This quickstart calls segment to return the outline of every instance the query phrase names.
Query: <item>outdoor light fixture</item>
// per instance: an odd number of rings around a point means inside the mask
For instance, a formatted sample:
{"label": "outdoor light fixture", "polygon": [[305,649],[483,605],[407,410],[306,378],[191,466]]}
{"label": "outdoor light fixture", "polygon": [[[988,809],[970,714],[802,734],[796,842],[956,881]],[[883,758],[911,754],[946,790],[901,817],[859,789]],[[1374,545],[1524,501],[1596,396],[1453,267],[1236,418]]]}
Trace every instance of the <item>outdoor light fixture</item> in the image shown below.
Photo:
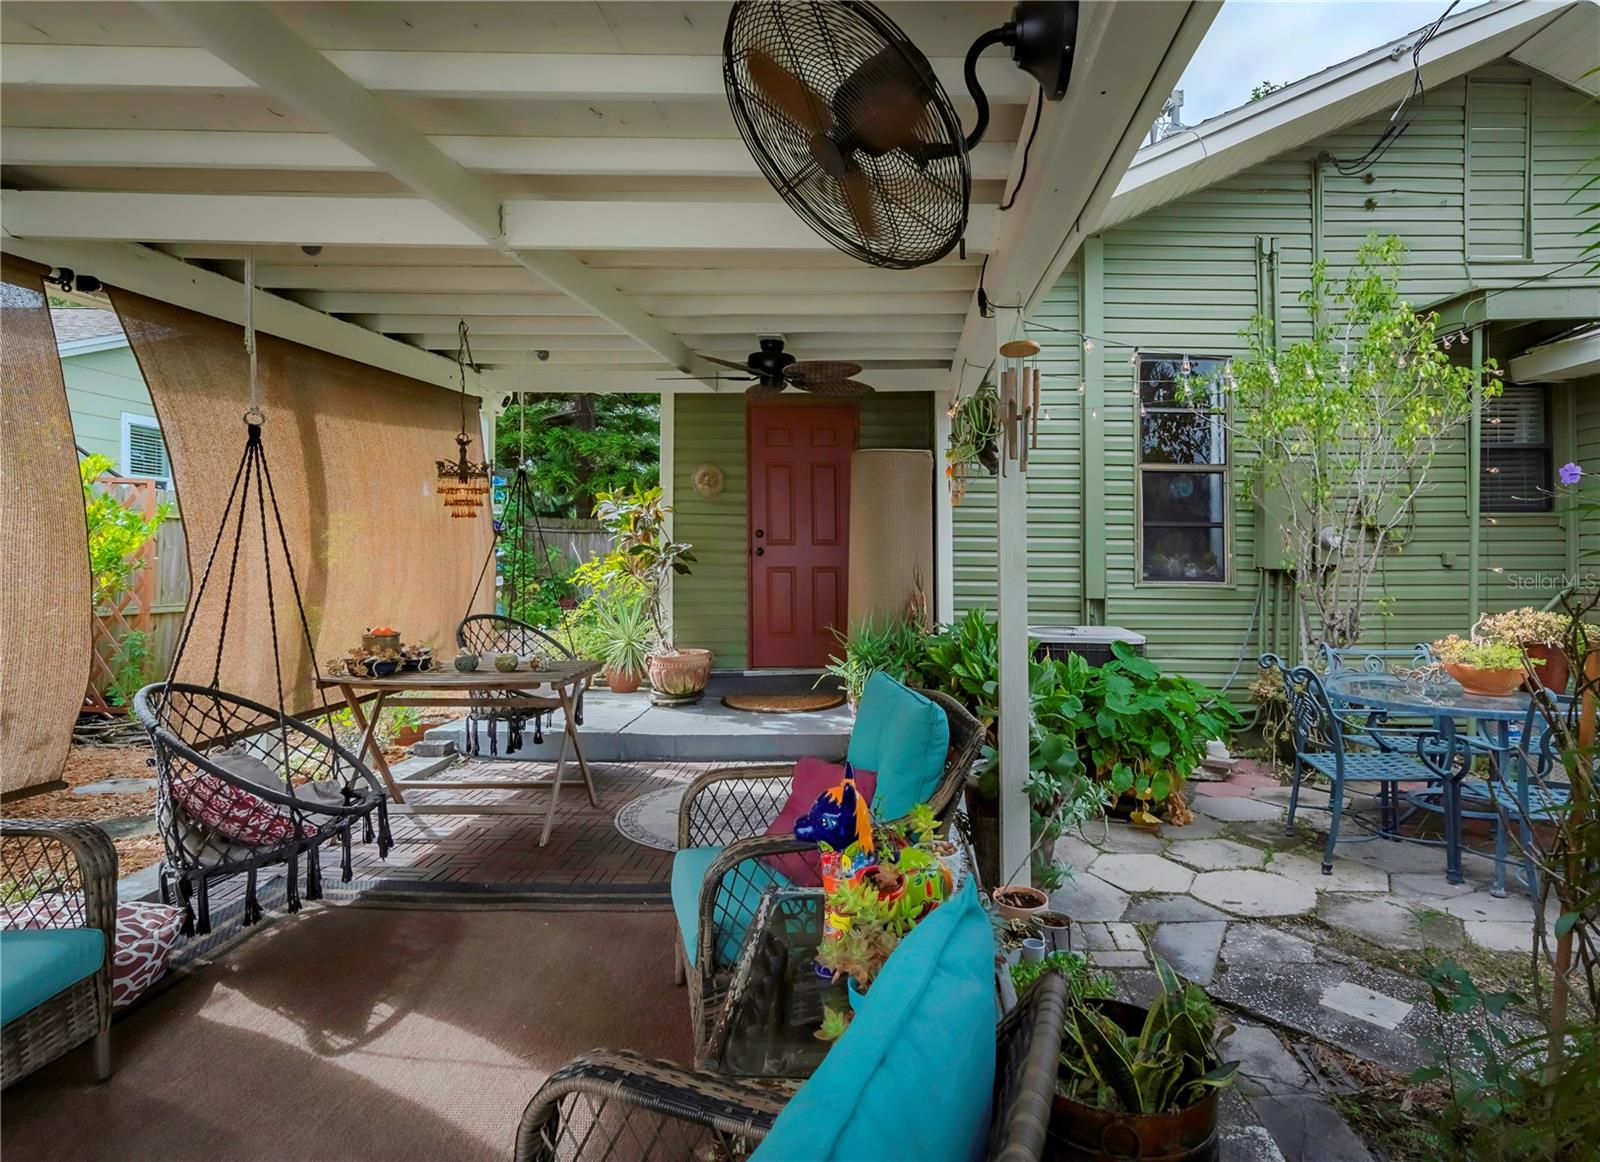
{"label": "outdoor light fixture", "polygon": [[466,367],[472,362],[466,322],[463,318],[458,325],[459,342],[457,358],[460,380],[461,430],[456,438],[457,452],[455,458],[436,461],[439,494],[452,517],[458,519],[476,519],[490,492],[490,466],[486,463],[473,462],[467,453],[472,439],[467,433],[467,414]]}

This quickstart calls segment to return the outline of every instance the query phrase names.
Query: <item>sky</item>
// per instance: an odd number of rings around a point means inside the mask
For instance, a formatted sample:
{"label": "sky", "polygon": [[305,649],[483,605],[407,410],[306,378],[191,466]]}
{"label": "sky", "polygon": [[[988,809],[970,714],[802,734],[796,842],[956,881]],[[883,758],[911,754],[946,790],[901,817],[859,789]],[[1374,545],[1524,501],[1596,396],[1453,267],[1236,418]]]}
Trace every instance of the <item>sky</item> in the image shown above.
{"label": "sky", "polygon": [[[1450,0],[1226,0],[1178,86],[1185,93],[1181,121],[1189,126],[1248,102],[1251,89],[1265,80],[1283,83],[1297,80],[1430,24],[1443,13]],[[1475,6],[1474,0],[1462,0],[1455,13]]]}

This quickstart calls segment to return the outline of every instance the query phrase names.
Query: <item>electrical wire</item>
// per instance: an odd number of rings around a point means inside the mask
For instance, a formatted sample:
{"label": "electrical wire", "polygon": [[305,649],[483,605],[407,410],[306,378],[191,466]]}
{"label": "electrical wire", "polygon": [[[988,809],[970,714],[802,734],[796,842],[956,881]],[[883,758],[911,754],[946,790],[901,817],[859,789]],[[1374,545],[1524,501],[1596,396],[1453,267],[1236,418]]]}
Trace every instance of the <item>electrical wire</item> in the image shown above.
{"label": "electrical wire", "polygon": [[1024,147],[1021,164],[1016,183],[1007,199],[998,207],[1001,212],[1009,211],[1013,207],[1026,179],[1031,151],[1039,127],[1045,96],[1041,86],[1035,104],[1035,113],[1030,131]]}
{"label": "electrical wire", "polygon": [[1413,75],[1411,89],[1396,106],[1382,132],[1373,144],[1360,156],[1348,159],[1340,158],[1330,153],[1323,156],[1341,176],[1356,176],[1365,172],[1380,160],[1415,120],[1417,108],[1425,104],[1425,91],[1421,70],[1421,53],[1438,33],[1444,22],[1459,4],[1459,0],[1451,0],[1450,4],[1434,23],[1423,30],[1412,46]]}

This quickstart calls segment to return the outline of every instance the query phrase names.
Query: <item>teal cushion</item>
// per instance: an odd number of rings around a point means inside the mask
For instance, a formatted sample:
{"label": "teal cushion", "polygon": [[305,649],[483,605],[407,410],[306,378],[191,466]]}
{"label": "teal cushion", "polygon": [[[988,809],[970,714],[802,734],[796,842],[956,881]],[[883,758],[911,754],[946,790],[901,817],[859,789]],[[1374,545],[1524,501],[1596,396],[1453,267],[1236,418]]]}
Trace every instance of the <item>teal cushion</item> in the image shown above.
{"label": "teal cushion", "polygon": [[[730,964],[736,960],[743,939],[764,891],[771,886],[787,886],[789,880],[760,860],[748,860],[733,872],[726,873],[728,899],[725,908],[726,922],[721,933],[722,939],[717,950],[722,963]],[[690,965],[697,962],[699,913],[702,884],[711,865],[724,848],[712,846],[682,849],[675,853],[672,872],[671,891],[674,908]]]}
{"label": "teal cushion", "polygon": [[929,800],[940,782],[949,746],[949,721],[943,709],[926,697],[878,671],[869,678],[861,699],[847,755],[852,766],[877,772],[878,780],[873,806],[873,818],[888,821],[907,815],[915,804]]}
{"label": "teal cushion", "polygon": [[103,933],[99,929],[67,928],[63,929],[21,929],[0,931],[0,1024],[8,1024],[68,987],[91,975],[100,968],[105,954]]}
{"label": "teal cushion", "polygon": [[987,1138],[995,1071],[996,1040],[993,936],[990,923],[979,905],[974,880],[970,876],[955,897],[925,918],[890,956],[846,1032],[780,1114],[751,1162],[877,1160],[891,1157],[933,1162],[961,1162],[982,1156]]}

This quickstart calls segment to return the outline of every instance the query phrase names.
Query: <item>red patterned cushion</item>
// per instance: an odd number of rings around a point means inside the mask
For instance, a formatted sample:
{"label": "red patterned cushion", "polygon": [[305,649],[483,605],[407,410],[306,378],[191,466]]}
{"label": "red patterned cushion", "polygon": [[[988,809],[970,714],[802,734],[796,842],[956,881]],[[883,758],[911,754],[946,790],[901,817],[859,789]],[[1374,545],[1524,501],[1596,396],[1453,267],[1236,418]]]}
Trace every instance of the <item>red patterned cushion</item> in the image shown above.
{"label": "red patterned cushion", "polygon": [[[181,929],[181,912],[176,908],[160,904],[135,901],[118,905],[116,917],[116,932],[112,971],[113,1006],[119,1008],[128,1005],[158,980],[166,970]],[[79,893],[40,896],[31,901],[0,910],[0,929],[40,929],[54,927],[80,927],[84,924],[83,901]]]}
{"label": "red patterned cushion", "polygon": [[[249,846],[265,846],[291,839],[294,834],[293,822],[282,807],[209,773],[199,773],[194,778],[173,781],[172,799],[185,815],[227,838]],[[227,756],[232,764],[240,763],[240,756]],[[256,762],[265,772],[267,765]]]}
{"label": "red patterned cushion", "polygon": [[[793,838],[795,823],[812,809],[820,795],[843,781],[844,766],[807,756],[796,762],[791,779],[791,792],[780,813],[766,829],[765,835]],[[821,886],[820,852],[812,851],[762,857],[763,861],[797,886]],[[870,802],[875,791],[877,777],[875,772],[858,770],[854,771],[857,791]]]}

